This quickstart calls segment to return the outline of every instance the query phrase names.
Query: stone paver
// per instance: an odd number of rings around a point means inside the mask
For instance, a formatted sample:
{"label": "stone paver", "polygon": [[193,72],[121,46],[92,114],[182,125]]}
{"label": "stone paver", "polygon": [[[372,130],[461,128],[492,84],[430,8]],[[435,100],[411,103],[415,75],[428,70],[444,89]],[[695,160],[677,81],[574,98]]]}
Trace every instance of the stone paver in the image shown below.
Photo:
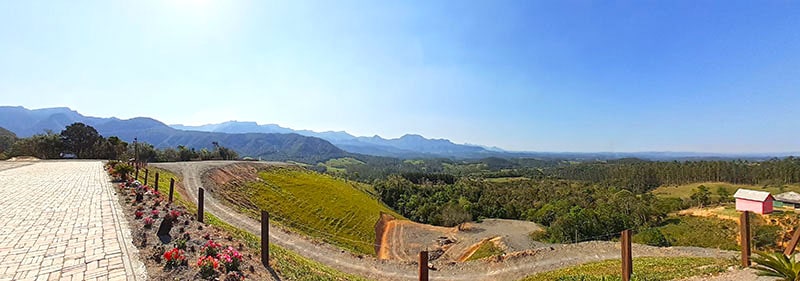
{"label": "stone paver", "polygon": [[8,280],[146,280],[146,272],[131,242],[130,231],[114,192],[113,188],[99,161],[41,161],[29,165],[0,170],[0,281]]}

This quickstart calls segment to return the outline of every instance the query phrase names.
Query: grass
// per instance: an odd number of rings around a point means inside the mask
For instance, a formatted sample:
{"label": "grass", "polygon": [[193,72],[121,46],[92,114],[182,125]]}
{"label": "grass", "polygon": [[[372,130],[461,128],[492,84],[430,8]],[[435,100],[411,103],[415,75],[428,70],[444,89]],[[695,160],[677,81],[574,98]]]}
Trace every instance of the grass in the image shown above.
{"label": "grass", "polygon": [[331,159],[321,164],[325,166],[328,173],[343,177],[347,174],[347,167],[353,165],[364,165],[365,163],[359,160],[349,157],[339,158]]}
{"label": "grass", "polygon": [[[675,257],[644,257],[633,259],[633,273],[632,280],[646,280],[651,281],[676,279],[722,272],[736,263],[732,260],[713,258]],[[621,280],[621,260],[607,260],[599,262],[590,263],[538,274],[524,278],[523,281],[578,280],[601,281]]]}
{"label": "grass", "polygon": [[735,205],[733,204],[727,204],[723,206],[725,207],[724,208],[719,210],[715,208],[711,212],[720,216],[727,217],[732,217],[737,218],[740,216],[740,212],[735,210]]}
{"label": "grass", "polygon": [[[273,269],[284,279],[289,280],[316,281],[324,281],[335,280],[339,281],[348,280],[368,280],[361,277],[343,273],[312,260],[306,258],[274,244],[270,244],[269,249]],[[260,254],[261,239],[256,235],[227,223],[210,213],[205,212],[205,223],[218,227],[226,231],[234,238],[243,242],[244,245],[254,250]],[[181,180],[167,170],[156,168],[149,168],[151,172],[148,178],[148,183],[153,183],[155,171],[159,172],[159,190],[163,190],[166,195],[169,189],[169,178],[175,178],[176,183]],[[173,196],[174,204],[185,206],[190,213],[197,213],[197,207],[194,203],[184,200],[176,190]],[[145,174],[140,172],[140,180],[143,180]]]}
{"label": "grass", "polygon": [[487,241],[481,245],[466,261],[482,259],[483,258],[496,256],[504,254],[504,251],[498,247],[492,241]]}
{"label": "grass", "polygon": [[263,181],[251,182],[230,190],[241,193],[249,202],[228,202],[233,204],[242,203],[242,211],[255,218],[260,215],[260,209],[268,211],[274,220],[303,234],[320,239],[356,253],[374,255],[375,231],[374,227],[382,211],[401,219],[402,217],[365,192],[357,183],[347,182],[330,176],[296,168],[271,168],[267,170],[259,172],[259,176]]}
{"label": "grass", "polygon": [[737,223],[732,221],[715,218],[698,217],[690,216],[673,216],[668,219],[666,224],[658,228],[670,243],[673,246],[693,246],[709,248],[715,248],[727,250],[740,250],[736,240],[738,228]]}
{"label": "grass", "polygon": [[689,198],[699,185],[703,185],[709,188],[711,198],[720,198],[717,194],[717,189],[720,187],[727,189],[731,196],[740,188],[764,191],[768,191],[774,195],[790,191],[800,192],[800,185],[756,185],[734,184],[719,182],[703,182],[699,183],[686,184],[677,186],[673,185],[667,185],[659,187],[650,192],[659,197],[668,198]]}
{"label": "grass", "polygon": [[344,168],[350,165],[352,165],[365,164],[365,163],[359,160],[349,157],[343,157],[345,158],[341,158],[331,159],[325,162],[325,165],[329,167]]}

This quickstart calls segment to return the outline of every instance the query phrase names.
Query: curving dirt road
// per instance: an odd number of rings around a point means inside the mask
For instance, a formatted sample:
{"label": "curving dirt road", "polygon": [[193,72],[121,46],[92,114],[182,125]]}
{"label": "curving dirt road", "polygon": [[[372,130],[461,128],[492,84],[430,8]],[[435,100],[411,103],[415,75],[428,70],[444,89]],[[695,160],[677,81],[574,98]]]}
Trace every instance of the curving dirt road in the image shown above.
{"label": "curving dirt road", "polygon": [[[597,241],[573,244],[548,246],[506,256],[498,259],[503,261],[483,260],[460,263],[433,263],[437,270],[430,271],[430,280],[516,280],[537,273],[584,263],[619,258],[621,249],[618,243]],[[324,243],[316,242],[296,233],[270,225],[270,242],[276,244],[340,271],[377,280],[418,280],[416,263],[388,260],[379,260],[374,257],[360,257]],[[273,165],[286,166],[291,164],[275,162],[251,162],[207,161],[203,162],[160,163],[151,165],[171,171],[183,177],[184,194],[188,195],[188,200],[197,201],[197,190],[205,184],[203,177],[206,171],[235,163],[245,163],[255,165]],[[635,257],[649,256],[662,257],[687,256],[706,257],[736,257],[735,252],[693,247],[682,247],[660,248],[641,245],[633,245],[633,253]],[[232,210],[215,199],[213,193],[206,187],[205,202],[205,210],[233,225],[260,236],[260,222]]]}

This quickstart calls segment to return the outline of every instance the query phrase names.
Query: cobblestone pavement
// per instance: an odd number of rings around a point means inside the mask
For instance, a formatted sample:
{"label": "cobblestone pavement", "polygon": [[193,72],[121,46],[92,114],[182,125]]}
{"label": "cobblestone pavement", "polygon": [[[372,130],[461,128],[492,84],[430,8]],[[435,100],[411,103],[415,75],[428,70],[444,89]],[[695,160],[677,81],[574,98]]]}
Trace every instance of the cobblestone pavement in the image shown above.
{"label": "cobblestone pavement", "polygon": [[8,280],[146,280],[146,270],[139,260],[134,247],[131,243],[130,231],[114,192],[113,188],[99,161],[41,161],[30,164],[2,169],[4,165],[0,165],[0,281]]}

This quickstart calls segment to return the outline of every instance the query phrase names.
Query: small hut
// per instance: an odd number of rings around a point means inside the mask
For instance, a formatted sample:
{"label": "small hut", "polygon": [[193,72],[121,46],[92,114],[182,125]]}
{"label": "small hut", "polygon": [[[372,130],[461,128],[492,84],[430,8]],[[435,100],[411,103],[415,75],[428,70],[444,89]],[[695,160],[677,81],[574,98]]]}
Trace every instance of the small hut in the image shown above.
{"label": "small hut", "polygon": [[774,196],[775,200],[773,205],[776,207],[782,207],[794,209],[800,209],[800,194],[792,191],[787,192],[783,193]]}
{"label": "small hut", "polygon": [[736,211],[750,211],[759,214],[770,214],[773,210],[773,203],[774,199],[772,195],[768,192],[745,189],[738,189],[734,195],[736,202]]}

